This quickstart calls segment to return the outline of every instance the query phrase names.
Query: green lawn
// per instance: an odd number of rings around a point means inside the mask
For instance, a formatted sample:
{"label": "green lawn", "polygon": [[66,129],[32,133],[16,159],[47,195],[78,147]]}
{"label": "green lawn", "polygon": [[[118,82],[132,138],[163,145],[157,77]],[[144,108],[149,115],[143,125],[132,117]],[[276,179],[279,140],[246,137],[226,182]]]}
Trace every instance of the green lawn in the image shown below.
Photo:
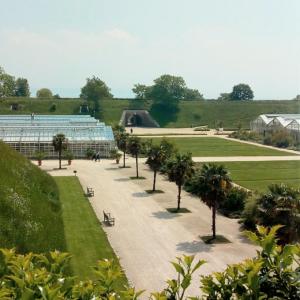
{"label": "green lawn", "polygon": [[[97,116],[103,121],[109,124],[118,124],[124,109],[147,109],[161,127],[186,127],[203,125],[207,125],[211,128],[215,127],[217,121],[222,121],[224,128],[236,128],[240,122],[244,128],[249,128],[250,121],[256,118],[258,115],[266,113],[296,113],[300,110],[298,101],[235,101],[218,101],[214,100],[198,101],[180,101],[177,110],[172,112],[167,109],[156,108],[152,105],[152,101],[148,100],[119,99],[107,100],[104,99],[100,101],[100,110]],[[79,107],[84,101],[78,98],[70,99],[46,99],[24,98],[11,98],[7,99],[1,99],[0,104],[0,114],[29,114],[34,111],[37,114],[79,114]],[[20,104],[20,110],[16,111],[10,111],[11,104],[16,102]],[[56,105],[56,111],[52,111],[51,107],[54,102]],[[89,107],[92,107],[92,102]]]}
{"label": "green lawn", "polygon": [[[176,137],[167,138],[170,142],[174,143],[180,152],[191,152],[193,156],[202,157],[213,156],[211,157],[222,156],[277,156],[292,155],[289,153],[285,152],[266,148],[247,144],[236,141],[225,140],[225,139],[214,137]],[[159,143],[162,138],[151,138],[154,143]]]}
{"label": "green lawn", "polygon": [[268,185],[275,183],[285,183],[292,186],[296,188],[300,188],[300,161],[270,161],[266,162],[227,162],[221,163],[230,171],[233,181],[242,186],[255,191],[263,192],[267,190]]}
{"label": "green lawn", "polygon": [[[96,279],[92,269],[92,267],[96,265],[97,260],[104,258],[112,258],[117,259],[112,248],[109,243],[105,233],[102,228],[88,200],[85,196],[77,177],[54,177],[59,189],[60,199],[62,205],[63,211],[62,215],[63,219],[67,252],[72,253],[71,266],[73,273],[81,279],[88,279],[86,278]],[[127,283],[126,278],[119,284]]]}

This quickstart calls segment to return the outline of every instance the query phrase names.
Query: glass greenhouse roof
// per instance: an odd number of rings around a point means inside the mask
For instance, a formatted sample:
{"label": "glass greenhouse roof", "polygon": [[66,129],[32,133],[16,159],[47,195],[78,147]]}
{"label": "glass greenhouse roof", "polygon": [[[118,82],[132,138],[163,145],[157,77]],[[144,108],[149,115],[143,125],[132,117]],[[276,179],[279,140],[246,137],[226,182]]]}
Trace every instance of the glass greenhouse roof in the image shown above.
{"label": "glass greenhouse roof", "polygon": [[87,115],[40,115],[32,117],[31,115],[0,115],[0,140],[7,142],[51,142],[54,136],[59,133],[63,133],[69,141],[77,142],[110,141],[114,140],[112,128],[92,117]]}

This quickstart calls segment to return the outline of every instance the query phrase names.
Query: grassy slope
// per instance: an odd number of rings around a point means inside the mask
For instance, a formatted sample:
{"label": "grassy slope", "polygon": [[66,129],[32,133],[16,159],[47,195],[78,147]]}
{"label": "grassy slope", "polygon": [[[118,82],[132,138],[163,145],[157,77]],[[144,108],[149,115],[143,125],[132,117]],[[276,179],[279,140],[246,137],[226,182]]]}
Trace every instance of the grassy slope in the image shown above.
{"label": "grassy slope", "polygon": [[296,188],[300,188],[300,161],[270,161],[268,162],[227,162],[221,163],[230,171],[232,179],[238,184],[252,190],[255,190],[261,192],[266,192],[268,185],[275,183],[285,183],[290,185]]}
{"label": "grassy slope", "polygon": [[[187,127],[201,125],[208,125],[215,128],[215,122],[219,120],[223,121],[224,128],[235,128],[240,121],[244,128],[249,128],[249,123],[260,114],[265,113],[299,113],[299,101],[264,101],[228,102],[211,100],[207,101],[181,101],[178,108],[178,112],[162,111],[160,108],[156,109],[151,109],[152,101],[130,100],[103,100],[101,103],[101,110],[98,117],[110,124],[116,124],[120,121],[121,114],[124,109],[145,109],[149,110],[151,114],[159,123],[163,127]],[[33,112],[46,114],[50,113],[57,114],[78,114],[80,105],[83,101],[78,99],[58,100],[49,99],[39,100],[33,98],[31,99],[9,99],[0,101],[0,114],[21,113],[29,113]],[[22,110],[16,112],[10,110],[10,103],[20,102]],[[51,103],[56,103],[57,107],[55,112],[50,112]]]}
{"label": "grassy slope", "polygon": [[42,252],[57,249],[65,251],[64,229],[61,214],[61,209],[59,199],[57,186],[51,176],[42,171],[28,160],[18,153],[12,150],[0,141],[0,151],[1,155],[0,164],[0,246],[5,248],[16,247],[19,252],[29,252],[27,251]]}
{"label": "grassy slope", "polygon": [[[193,156],[201,156],[205,157],[210,156],[272,156],[276,156],[291,155],[289,153],[247,144],[223,139],[215,137],[177,137],[168,138],[168,140],[176,145],[177,149],[181,152],[191,152]],[[152,138],[154,143],[158,143],[162,138]]]}
{"label": "grassy slope", "polygon": [[63,208],[63,217],[67,249],[73,256],[71,262],[73,273],[81,279],[95,278],[91,267],[96,265],[97,260],[104,258],[112,258],[116,259],[116,257],[99,222],[82,189],[77,177],[54,177],[55,180],[58,186],[60,194],[60,198]]}

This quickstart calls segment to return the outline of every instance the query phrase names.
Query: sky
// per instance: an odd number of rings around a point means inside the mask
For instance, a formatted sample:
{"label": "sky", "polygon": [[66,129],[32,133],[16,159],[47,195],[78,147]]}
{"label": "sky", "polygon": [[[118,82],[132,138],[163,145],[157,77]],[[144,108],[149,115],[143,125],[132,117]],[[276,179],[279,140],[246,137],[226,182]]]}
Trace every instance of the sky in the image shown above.
{"label": "sky", "polygon": [[224,92],[230,92],[235,84],[246,83],[252,87],[256,99],[293,99],[300,91],[300,0],[168,0],[46,0],[0,0],[0,64],[6,72],[15,76],[28,78],[33,96],[38,88],[46,87],[63,97],[77,97],[87,78],[94,75],[106,82],[115,97],[133,97],[132,86],[137,83],[151,85],[154,79],[163,74],[170,74],[184,77],[188,87],[197,89],[207,98],[215,98]]}

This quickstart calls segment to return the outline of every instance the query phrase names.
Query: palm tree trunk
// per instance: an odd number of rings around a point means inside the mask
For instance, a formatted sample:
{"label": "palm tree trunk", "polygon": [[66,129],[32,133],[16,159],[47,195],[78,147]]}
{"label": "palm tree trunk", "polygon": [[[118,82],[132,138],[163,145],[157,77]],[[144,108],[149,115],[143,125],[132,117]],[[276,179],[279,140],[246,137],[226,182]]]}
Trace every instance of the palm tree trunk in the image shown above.
{"label": "palm tree trunk", "polygon": [[158,171],[154,170],[154,174],[153,183],[153,187],[152,191],[155,191],[156,183],[156,176],[157,172]]}
{"label": "palm tree trunk", "polygon": [[123,152],[123,168],[125,168],[125,154],[126,154],[124,150]]}
{"label": "palm tree trunk", "polygon": [[60,148],[59,153],[59,169],[61,169],[61,152],[62,152]]}
{"label": "palm tree trunk", "polygon": [[180,209],[181,194],[181,185],[178,185],[178,198],[177,207],[177,211],[181,210]]}
{"label": "palm tree trunk", "polygon": [[[216,237],[216,197],[213,202],[212,209],[212,223],[213,239],[217,238]],[[217,195],[216,196],[217,198]]]}
{"label": "palm tree trunk", "polygon": [[138,156],[136,153],[136,177],[138,178],[139,177],[138,166]]}

